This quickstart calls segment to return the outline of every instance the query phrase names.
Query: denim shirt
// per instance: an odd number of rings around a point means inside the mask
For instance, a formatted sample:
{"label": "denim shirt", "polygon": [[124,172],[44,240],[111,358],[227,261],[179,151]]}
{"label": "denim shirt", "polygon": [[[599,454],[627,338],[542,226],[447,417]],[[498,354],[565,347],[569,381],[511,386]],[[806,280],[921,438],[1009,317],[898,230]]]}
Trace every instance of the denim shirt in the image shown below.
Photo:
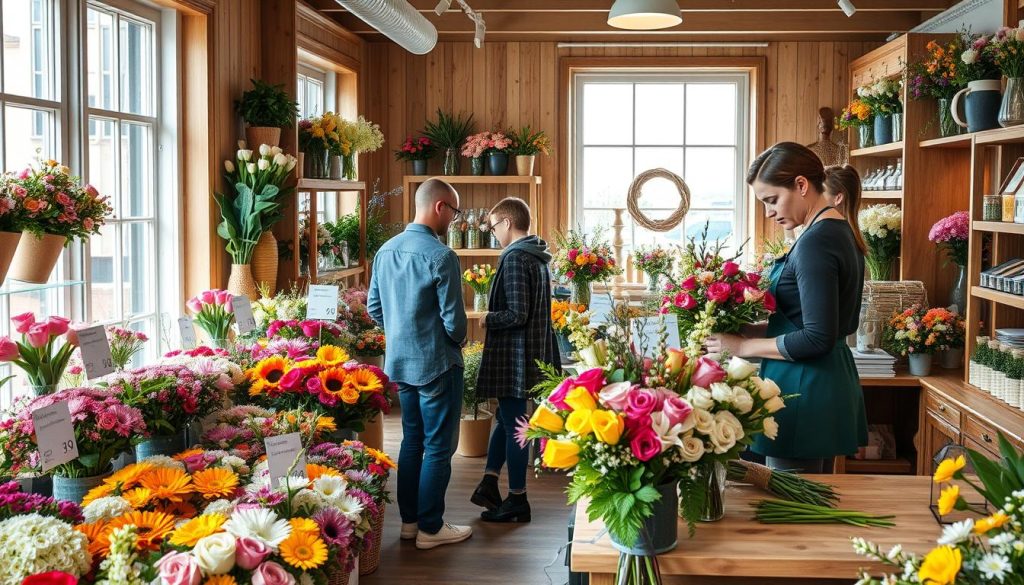
{"label": "denim shirt", "polygon": [[371,316],[385,331],[387,343],[385,372],[394,382],[417,386],[425,385],[455,366],[463,367],[461,347],[467,335],[467,319],[464,306],[460,263],[454,251],[440,241],[431,229],[425,225],[410,223],[402,233],[385,243],[375,255],[368,297],[368,309]]}

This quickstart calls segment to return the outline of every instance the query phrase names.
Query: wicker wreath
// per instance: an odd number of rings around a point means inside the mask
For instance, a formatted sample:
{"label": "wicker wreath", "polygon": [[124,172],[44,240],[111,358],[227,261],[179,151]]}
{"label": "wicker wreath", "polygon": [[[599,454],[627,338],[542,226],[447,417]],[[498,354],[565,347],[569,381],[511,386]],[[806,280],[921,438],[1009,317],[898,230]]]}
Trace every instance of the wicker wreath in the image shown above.
{"label": "wicker wreath", "polygon": [[[668,170],[661,168],[656,168],[641,173],[635,177],[629,188],[627,198],[627,207],[631,216],[638,225],[650,230],[660,232],[668,231],[676,227],[682,222],[690,207],[690,192],[683,178]],[[639,201],[642,187],[648,180],[659,177],[666,179],[675,184],[680,196],[680,203],[677,209],[667,218],[660,220],[654,220],[645,215],[639,207]]]}

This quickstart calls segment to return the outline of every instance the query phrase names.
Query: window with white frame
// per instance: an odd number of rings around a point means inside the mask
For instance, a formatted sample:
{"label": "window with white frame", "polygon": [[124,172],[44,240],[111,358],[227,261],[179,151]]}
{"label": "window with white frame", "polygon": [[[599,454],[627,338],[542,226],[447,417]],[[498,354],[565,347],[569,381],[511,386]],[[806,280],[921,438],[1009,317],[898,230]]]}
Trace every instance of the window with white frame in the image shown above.
{"label": "window with white frame", "polygon": [[308,118],[322,114],[330,109],[326,107],[327,91],[326,93],[327,77],[325,72],[300,64],[297,79],[297,97],[299,118]]}
{"label": "window with white frame", "polygon": [[[742,178],[748,141],[749,77],[744,73],[672,72],[657,73],[589,72],[574,75],[573,142],[573,225],[591,233],[597,226],[611,227],[615,208],[625,208],[629,184],[637,174],[660,166],[683,177],[691,191],[690,211],[682,225],[665,233],[652,232],[636,225],[628,214],[624,214],[623,237],[627,253],[635,246],[651,244],[679,244],[700,233],[709,222],[709,239],[722,238],[732,249],[746,238],[745,211],[745,187]],[[646,182],[639,204],[649,217],[659,219],[670,215],[679,205],[679,196],[673,183],[659,178]]]}

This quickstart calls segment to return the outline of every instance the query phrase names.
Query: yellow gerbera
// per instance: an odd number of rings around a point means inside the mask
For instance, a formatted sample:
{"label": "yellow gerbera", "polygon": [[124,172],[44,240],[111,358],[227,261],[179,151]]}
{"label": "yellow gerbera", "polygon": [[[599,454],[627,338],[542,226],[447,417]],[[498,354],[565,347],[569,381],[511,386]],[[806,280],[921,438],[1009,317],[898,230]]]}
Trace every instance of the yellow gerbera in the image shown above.
{"label": "yellow gerbera", "polygon": [[184,471],[178,468],[159,468],[151,470],[140,479],[141,486],[152,490],[152,498],[174,502],[180,502],[195,490],[191,484],[191,477]]}
{"label": "yellow gerbera", "polygon": [[294,364],[295,367],[304,369],[318,367],[322,365],[317,359],[309,359],[301,361]]}
{"label": "yellow gerbera", "polygon": [[958,485],[952,485],[944,489],[943,489],[938,499],[938,510],[940,515],[946,515],[953,511],[954,508],[959,499],[959,492],[960,490]]}
{"label": "yellow gerbera", "polygon": [[333,431],[337,429],[334,417],[328,416],[321,416],[316,419],[316,430],[321,431]]}
{"label": "yellow gerbera", "polygon": [[328,552],[326,544],[316,534],[300,531],[293,531],[279,546],[279,552],[284,561],[293,567],[304,570],[311,570],[319,567],[327,560]]}
{"label": "yellow gerbera", "polygon": [[318,377],[324,390],[330,394],[335,395],[339,395],[345,386],[348,375],[342,367],[335,366],[326,369],[318,374]]}
{"label": "yellow gerbera", "polygon": [[320,531],[319,527],[316,522],[309,518],[297,517],[289,520],[293,533],[298,532],[303,532],[318,535]]}
{"label": "yellow gerbera", "polygon": [[137,549],[142,550],[158,550],[165,537],[174,529],[175,520],[173,516],[159,512],[134,511],[118,517],[108,523],[100,539],[105,541],[105,552],[109,551],[109,537],[115,529],[128,525],[134,525],[137,529]]}
{"label": "yellow gerbera", "polygon": [[348,354],[344,349],[331,345],[324,345],[319,348],[316,354],[316,358],[325,366],[333,366],[347,362],[350,358]]}
{"label": "yellow gerbera", "polygon": [[346,384],[360,392],[380,392],[383,388],[383,384],[380,378],[370,370],[361,368],[350,372]]}
{"label": "yellow gerbera", "polygon": [[962,566],[962,555],[959,549],[947,545],[935,548],[925,556],[917,575],[920,581],[932,585],[950,585],[955,583],[956,577]]}
{"label": "yellow gerbera", "polygon": [[228,469],[215,467],[200,471],[198,471],[192,474],[193,485],[196,491],[205,499],[213,499],[231,496],[235,491],[239,483],[239,478],[234,472]]}
{"label": "yellow gerbera", "polygon": [[215,575],[207,578],[203,585],[237,585],[237,582],[233,576],[229,575]]}
{"label": "yellow gerbera", "polygon": [[222,526],[227,520],[226,516],[219,514],[209,514],[196,517],[177,528],[171,535],[169,541],[172,545],[181,546],[194,547],[200,539],[218,532],[222,532]]}
{"label": "yellow gerbera", "polygon": [[138,487],[121,494],[128,501],[132,508],[139,509],[144,508],[149,502],[153,494],[152,490],[142,487]]}
{"label": "yellow gerbera", "polygon": [[280,381],[288,371],[288,363],[286,359],[280,356],[275,355],[264,359],[260,361],[247,372],[247,373],[252,384],[249,391],[250,396],[255,396],[261,394],[266,391],[278,388]]}
{"label": "yellow gerbera", "polygon": [[975,523],[974,530],[975,534],[984,534],[994,528],[999,528],[1009,522],[1009,516],[1002,511],[998,511],[990,516],[979,520]]}
{"label": "yellow gerbera", "polygon": [[306,468],[306,475],[309,480],[313,481],[322,476],[336,476],[340,477],[341,473],[334,469],[318,464],[307,463]]}
{"label": "yellow gerbera", "polygon": [[956,473],[966,466],[966,461],[964,455],[960,455],[953,459],[946,459],[941,462],[935,472],[932,480],[936,483],[948,482],[953,479]]}
{"label": "yellow gerbera", "polygon": [[367,453],[376,460],[376,462],[390,468],[394,468],[396,465],[394,461],[384,452],[371,447],[364,447]]}

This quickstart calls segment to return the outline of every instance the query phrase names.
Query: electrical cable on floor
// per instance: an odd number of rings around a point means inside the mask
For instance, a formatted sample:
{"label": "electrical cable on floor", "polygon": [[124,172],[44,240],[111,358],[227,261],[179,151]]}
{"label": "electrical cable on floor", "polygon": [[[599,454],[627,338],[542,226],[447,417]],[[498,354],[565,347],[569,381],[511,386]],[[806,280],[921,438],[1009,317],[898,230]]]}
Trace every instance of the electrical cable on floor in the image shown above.
{"label": "electrical cable on floor", "polygon": [[[548,585],[554,585],[550,575],[548,573],[548,569],[554,565],[562,554],[574,541],[569,541],[560,547],[552,561],[543,567],[543,570],[548,583]],[[608,532],[608,528],[603,528],[594,538],[588,541],[581,541],[576,544],[595,544]],[[567,581],[560,585],[568,585],[568,581]]]}

